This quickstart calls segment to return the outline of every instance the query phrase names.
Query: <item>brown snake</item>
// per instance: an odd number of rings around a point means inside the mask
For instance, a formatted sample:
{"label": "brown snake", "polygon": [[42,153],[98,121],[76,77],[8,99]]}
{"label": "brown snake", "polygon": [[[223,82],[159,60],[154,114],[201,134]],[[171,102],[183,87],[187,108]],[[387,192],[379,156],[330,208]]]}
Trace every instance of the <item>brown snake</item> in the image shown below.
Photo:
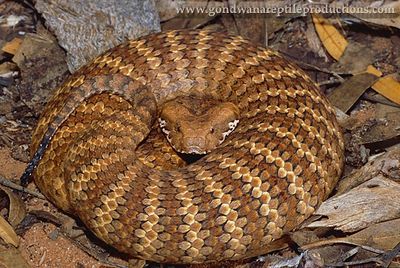
{"label": "brown snake", "polygon": [[[32,171],[37,186],[58,207],[79,217],[96,236],[121,251],[138,258],[159,262],[178,263],[199,263],[241,259],[265,253],[265,246],[295,228],[311,215],[332,190],[342,171],[344,146],[333,108],[317,87],[303,71],[271,50],[256,46],[241,37],[204,31],[182,30],[154,34],[119,45],[100,56],[74,74],[58,89],[48,103],[33,134],[32,151],[35,155],[23,178],[27,178]],[[235,131],[217,148],[197,161],[188,165],[179,166],[180,158],[152,128],[163,103],[182,95],[194,93],[198,95],[206,94],[236,104],[240,113],[240,121]],[[157,162],[161,158],[172,168],[166,168]]]}

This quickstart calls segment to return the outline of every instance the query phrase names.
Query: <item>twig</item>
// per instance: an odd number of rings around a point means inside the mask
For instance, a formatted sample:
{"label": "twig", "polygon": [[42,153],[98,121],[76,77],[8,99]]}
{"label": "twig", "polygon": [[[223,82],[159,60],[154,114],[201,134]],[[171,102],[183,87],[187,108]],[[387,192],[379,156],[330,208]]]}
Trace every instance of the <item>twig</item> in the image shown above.
{"label": "twig", "polygon": [[13,182],[0,176],[0,184],[2,185],[18,191],[26,193],[34,196],[38,198],[46,200],[46,197],[40,193],[29,189]]}
{"label": "twig", "polygon": [[94,258],[98,261],[104,263],[102,264],[108,265],[112,267],[121,268],[128,268],[128,266],[108,260],[109,255],[108,254],[103,254],[95,252],[96,251],[92,249],[82,243],[76,239],[73,238],[69,236],[64,232],[63,233],[64,237],[65,236],[75,245],[90,256]]}
{"label": "twig", "polygon": [[341,261],[345,261],[357,254],[359,251],[360,247],[355,247],[348,251],[343,254],[340,259]]}
{"label": "twig", "polygon": [[398,256],[400,252],[400,243],[398,243],[393,249],[379,256],[374,257],[361,260],[354,261],[344,262],[343,261],[331,264],[327,264],[328,267],[340,267],[347,266],[364,264],[369,263],[375,263],[379,264],[383,267],[386,268],[390,265],[394,258]]}
{"label": "twig", "polygon": [[326,80],[318,83],[316,83],[320,86],[326,85],[339,84],[343,82],[343,79],[328,79],[330,80]]}
{"label": "twig", "polygon": [[371,257],[373,258],[362,259],[364,260],[351,261],[345,262],[341,262],[330,264],[326,264],[327,267],[347,267],[353,265],[357,265],[369,263],[376,263],[380,261],[380,258],[378,257]]}
{"label": "twig", "polygon": [[387,99],[380,95],[374,95],[369,93],[365,93],[362,97],[367,100],[374,102],[383,104],[398,108],[400,108],[400,105],[393,102]]}
{"label": "twig", "polygon": [[309,250],[315,248],[324,246],[329,245],[341,243],[351,245],[356,246],[363,249],[377,254],[381,254],[385,253],[385,251],[368,246],[364,245],[359,245],[359,244],[348,241],[341,238],[334,238],[332,239],[318,241],[308,244],[301,246],[302,250]]}

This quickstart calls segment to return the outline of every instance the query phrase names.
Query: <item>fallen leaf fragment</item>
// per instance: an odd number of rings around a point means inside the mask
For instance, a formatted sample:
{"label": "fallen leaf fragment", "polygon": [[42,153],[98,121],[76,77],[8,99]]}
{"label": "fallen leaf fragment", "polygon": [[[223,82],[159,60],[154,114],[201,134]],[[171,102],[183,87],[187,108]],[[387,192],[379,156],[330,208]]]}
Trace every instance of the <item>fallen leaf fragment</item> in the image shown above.
{"label": "fallen leaf fragment", "polygon": [[9,200],[8,218],[8,222],[14,227],[16,227],[24,218],[26,214],[26,211],[25,204],[21,198],[9,189],[5,187],[1,186],[0,187],[0,191],[1,191],[6,194]]}
{"label": "fallen leaf fragment", "polygon": [[10,54],[15,55],[19,48],[22,43],[23,40],[20,38],[17,37],[15,38],[9,42],[8,42],[2,47],[2,51],[3,51]]}
{"label": "fallen leaf fragment", "polygon": [[15,267],[22,268],[29,268],[31,267],[27,262],[22,256],[19,250],[13,247],[6,248],[4,247],[0,247],[0,267],[9,268],[17,268]]}
{"label": "fallen leaf fragment", "polygon": [[317,247],[341,243],[349,244],[359,246],[366,246],[371,248],[385,251],[392,250],[400,241],[400,234],[399,229],[400,223],[400,219],[396,219],[390,221],[374,224],[358,232],[343,238],[336,238],[328,239],[308,244],[302,246],[302,249],[305,250]]}
{"label": "fallen leaf fragment", "polygon": [[306,227],[333,227],[344,232],[354,232],[370,226],[371,224],[398,218],[400,214],[400,185],[392,180],[386,178],[381,173],[379,175],[347,192],[341,195],[332,197],[322,204],[315,214],[326,216],[326,218],[311,223]]}
{"label": "fallen leaf fragment", "polygon": [[[344,52],[341,56],[339,60],[331,65],[330,70],[337,73],[348,74],[356,75],[361,73],[365,73],[368,68],[374,61],[376,53],[371,47],[365,44],[354,41],[348,42],[348,44]],[[372,70],[370,66],[370,74]]]}
{"label": "fallen leaf fragment", "polygon": [[372,88],[379,93],[384,96],[388,99],[398,104],[400,104],[400,83],[390,75],[388,75],[381,78],[372,85]]}
{"label": "fallen leaf fragment", "polygon": [[0,215],[0,238],[2,238],[6,243],[11,244],[16,247],[17,247],[19,243],[19,239],[12,226]]}
{"label": "fallen leaf fragment", "polygon": [[341,57],[345,50],[348,44],[348,42],[343,36],[329,21],[325,19],[321,16],[317,14],[312,14],[313,23],[314,23],[316,31],[318,34],[320,39],[328,53],[335,59],[337,60]]}
{"label": "fallen leaf fragment", "polygon": [[343,238],[343,241],[359,245],[366,245],[377,249],[386,250],[390,250],[394,248],[400,241],[400,234],[399,229],[400,223],[400,219],[396,219],[390,221],[374,224],[354,234],[347,237]]}
{"label": "fallen leaf fragment", "polygon": [[50,51],[54,45],[55,41],[51,39],[46,36],[42,36],[38,34],[29,33],[25,37],[19,44],[18,49],[13,53],[14,57],[13,56],[12,61],[18,65],[21,69],[25,67],[23,64],[26,64],[26,60],[35,57],[43,55],[46,51]]}
{"label": "fallen leaf fragment", "polygon": [[369,87],[376,81],[377,77],[369,73],[361,73],[351,77],[334,90],[328,97],[332,104],[339,109],[345,113],[350,110],[350,109],[354,104]]}

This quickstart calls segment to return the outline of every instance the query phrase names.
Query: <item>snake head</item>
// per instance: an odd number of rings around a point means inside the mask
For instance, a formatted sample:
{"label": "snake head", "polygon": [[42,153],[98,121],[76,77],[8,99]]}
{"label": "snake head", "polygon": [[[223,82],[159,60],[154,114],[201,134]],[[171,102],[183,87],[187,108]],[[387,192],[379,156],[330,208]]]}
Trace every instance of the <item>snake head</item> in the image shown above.
{"label": "snake head", "polygon": [[171,101],[166,102],[162,107],[159,119],[159,124],[162,131],[173,148],[180,153],[193,154],[205,154],[210,152],[223,143],[227,136],[234,131],[239,122],[239,110],[236,105],[231,102],[225,102],[209,99],[202,99],[195,97],[189,97],[179,97]]}

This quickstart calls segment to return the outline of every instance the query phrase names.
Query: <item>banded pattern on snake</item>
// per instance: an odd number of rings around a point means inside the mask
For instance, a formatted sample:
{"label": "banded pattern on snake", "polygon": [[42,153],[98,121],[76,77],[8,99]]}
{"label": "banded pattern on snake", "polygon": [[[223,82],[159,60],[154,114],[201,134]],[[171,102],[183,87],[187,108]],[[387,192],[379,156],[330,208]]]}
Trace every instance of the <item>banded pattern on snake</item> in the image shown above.
{"label": "banded pattern on snake", "polygon": [[[180,263],[198,263],[240,259],[262,254],[264,246],[295,228],[311,215],[332,190],[342,171],[344,146],[342,136],[332,107],[310,78],[300,69],[274,51],[256,46],[241,37],[199,30],[183,30],[158,33],[125,43],[110,50],[79,70],[57,89],[45,108],[33,136],[32,151],[35,155],[24,177],[32,172],[37,186],[58,207],[79,217],[96,236],[121,251],[136,257],[157,262]],[[193,93],[199,96],[206,95],[235,104],[239,109],[240,120],[237,127],[219,147],[192,164],[183,164],[179,156],[157,132],[154,126],[163,104],[180,96],[186,96]]]}

